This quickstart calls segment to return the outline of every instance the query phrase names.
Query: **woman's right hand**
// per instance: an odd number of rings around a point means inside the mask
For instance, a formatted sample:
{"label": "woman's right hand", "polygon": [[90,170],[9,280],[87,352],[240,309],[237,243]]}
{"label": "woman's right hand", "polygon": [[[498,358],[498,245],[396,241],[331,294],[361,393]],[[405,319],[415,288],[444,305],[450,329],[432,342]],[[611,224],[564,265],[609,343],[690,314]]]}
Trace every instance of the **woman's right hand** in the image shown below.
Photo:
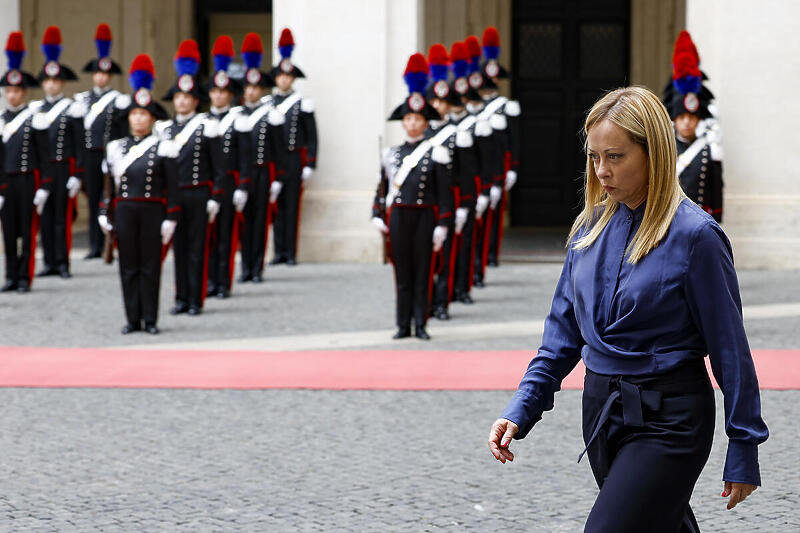
{"label": "woman's right hand", "polygon": [[496,459],[505,464],[506,461],[513,461],[514,455],[508,448],[511,441],[514,436],[519,431],[519,427],[513,422],[504,418],[499,418],[493,424],[491,428],[488,443],[490,450]]}

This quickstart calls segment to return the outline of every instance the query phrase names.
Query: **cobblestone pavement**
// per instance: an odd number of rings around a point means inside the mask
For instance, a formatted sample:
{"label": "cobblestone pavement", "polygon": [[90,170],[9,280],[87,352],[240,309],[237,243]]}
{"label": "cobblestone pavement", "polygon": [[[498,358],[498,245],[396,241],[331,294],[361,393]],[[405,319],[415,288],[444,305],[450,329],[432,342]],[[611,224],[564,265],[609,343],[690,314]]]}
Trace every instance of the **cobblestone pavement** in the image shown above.
{"label": "cobblestone pavement", "polygon": [[[122,390],[44,390],[0,389],[0,472],[4,484],[0,496],[0,531],[193,531],[291,532],[296,531],[504,531],[579,532],[597,491],[587,463],[575,464],[580,449],[580,391],[559,392],[555,410],[544,418],[527,439],[513,444],[519,458],[503,466],[492,459],[485,443],[489,425],[510,396],[509,392],[250,391]],[[704,531],[733,530],[773,532],[798,531],[800,524],[796,504],[800,496],[798,425],[791,423],[800,392],[763,392],[764,415],[773,435],[760,449],[764,486],[733,511],[726,511],[720,479],[725,450],[720,417],[713,453],[696,489],[692,504]]]}

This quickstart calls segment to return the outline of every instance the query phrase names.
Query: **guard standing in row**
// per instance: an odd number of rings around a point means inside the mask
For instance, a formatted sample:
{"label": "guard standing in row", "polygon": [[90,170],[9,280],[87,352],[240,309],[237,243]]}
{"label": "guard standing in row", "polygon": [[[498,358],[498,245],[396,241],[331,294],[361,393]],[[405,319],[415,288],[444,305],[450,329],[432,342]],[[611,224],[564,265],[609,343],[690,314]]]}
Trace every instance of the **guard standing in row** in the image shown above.
{"label": "guard standing in row", "polygon": [[176,293],[174,307],[169,311],[172,315],[187,313],[193,316],[201,313],[206,293],[208,246],[210,227],[219,211],[220,203],[212,197],[212,192],[220,189],[222,169],[217,156],[218,122],[204,113],[197,113],[197,108],[201,100],[207,100],[207,95],[196,78],[200,58],[197,42],[185,39],[180,45],[175,57],[175,68],[178,76],[175,83],[168,91],[162,100],[172,101],[176,112],[175,119],[162,122],[157,125],[157,131],[162,140],[170,140],[179,153],[177,158],[178,186],[178,203],[181,208],[181,214],[175,234],[174,245]]}
{"label": "guard standing in row", "polygon": [[248,200],[244,210],[245,222],[241,248],[241,281],[261,282],[269,228],[276,203],[282,189],[286,165],[285,161],[287,150],[285,146],[283,126],[286,118],[274,107],[271,95],[264,98],[264,91],[275,84],[270,75],[260,70],[263,54],[263,44],[257,33],[250,33],[245,36],[242,46],[242,55],[246,66],[243,113],[247,118],[246,127],[239,128],[249,132],[245,137],[244,147],[247,159],[248,189]]}
{"label": "guard standing in row", "polygon": [[227,35],[222,35],[217,38],[212,51],[215,69],[208,88],[211,105],[208,115],[218,121],[220,160],[223,172],[215,197],[219,199],[220,209],[212,229],[208,263],[208,296],[215,295],[219,298],[229,298],[232,287],[236,248],[239,241],[238,234],[242,220],[242,212],[247,200],[247,194],[242,176],[246,171],[246,160],[244,150],[240,148],[242,133],[236,127],[244,122],[236,119],[243,117],[241,106],[231,107],[232,102],[240,98],[243,91],[240,82],[228,76],[228,68],[234,55],[234,46],[231,37]]}
{"label": "guard standing in row", "polygon": [[430,47],[428,59],[430,67],[432,82],[426,93],[427,99],[445,120],[439,121],[430,121],[426,136],[433,146],[444,146],[448,151],[450,162],[446,164],[455,216],[448,220],[448,234],[442,248],[433,288],[432,315],[441,320],[449,319],[448,306],[453,294],[454,279],[457,250],[469,212],[474,203],[475,179],[476,174],[473,137],[468,130],[459,130],[457,124],[448,118],[452,107],[462,108],[461,97],[448,84],[450,58],[445,47],[438,43]]}
{"label": "guard standing in row", "polygon": [[517,170],[519,163],[519,118],[521,109],[518,101],[509,99],[499,94],[498,80],[508,78],[508,72],[498,61],[500,50],[500,38],[496,27],[487,27],[482,35],[482,47],[486,61],[482,66],[484,82],[480,92],[486,106],[483,113],[495,113],[503,116],[507,126],[500,134],[504,131],[506,136],[505,151],[502,155],[503,161],[503,179],[494,184],[491,190],[490,201],[491,218],[494,222],[490,234],[487,261],[488,266],[499,266],[499,255],[502,243],[505,210],[507,205],[508,193],[517,181]]}
{"label": "guard standing in row", "polygon": [[675,44],[672,63],[673,69],[672,78],[665,88],[662,99],[674,123],[677,147],[677,174],[682,188],[689,198],[704,209],[718,222],[722,221],[723,205],[722,152],[720,127],[711,109],[714,96],[702,81],[708,78],[699,68],[699,56],[689,33],[684,30],[679,35]]}
{"label": "guard standing in row", "polygon": [[143,329],[150,334],[158,334],[157,322],[162,259],[167,244],[173,236],[179,214],[176,158],[178,154],[178,147],[172,141],[162,141],[152,132],[155,120],[168,118],[166,111],[152,97],[151,91],[155,73],[152,60],[147,54],[140,54],[132,61],[129,80],[133,91],[133,97],[123,98],[130,101],[123,112],[129,124],[130,135],[108,143],[104,168],[108,175],[110,196],[101,203],[98,224],[104,232],[116,231],[118,245],[120,278],[127,323],[122,329],[122,335]]}
{"label": "guard standing in row", "polygon": [[295,266],[302,193],[305,185],[316,167],[317,141],[317,133],[312,100],[301,95],[292,89],[294,81],[298,78],[305,78],[304,73],[290,60],[295,45],[292,33],[288,28],[284,28],[279,39],[279,50],[282,60],[271,70],[270,74],[276,85],[272,97],[273,105],[285,116],[284,131],[284,145],[286,149],[286,173],[283,180],[283,187],[277,201],[277,214],[273,229],[275,255],[271,264],[284,263]]}
{"label": "guard standing in row", "polygon": [[49,26],[44,33],[42,47],[46,60],[38,77],[45,94],[45,100],[37,102],[36,112],[41,114],[48,127],[48,156],[42,163],[44,181],[49,184],[50,195],[42,212],[40,229],[44,259],[44,267],[39,276],[59,275],[63,278],[69,278],[69,256],[72,238],[72,223],[77,213],[77,199],[84,170],[84,140],[83,117],[85,113],[80,104],[64,96],[63,90],[66,81],[74,81],[78,78],[69,67],[59,63],[62,39],[60,29],[56,26]]}
{"label": "guard standing in row", "polygon": [[[434,146],[423,136],[429,120],[441,120],[441,116],[425,98],[424,92],[428,79],[428,66],[424,56],[418,53],[410,56],[404,76],[410,94],[406,100],[393,111],[388,120],[401,120],[406,133],[406,140],[403,144],[384,150],[380,178],[372,210],[373,222],[379,230],[390,235],[393,265],[395,270],[397,304],[396,319],[398,329],[394,339],[410,337],[412,318],[415,326],[415,336],[423,340],[431,339],[425,329],[430,305],[432,252],[440,252],[447,236],[449,221],[452,216],[452,195],[447,178],[447,165],[452,161],[445,146]],[[386,205],[389,226],[380,216],[382,204]],[[381,193],[387,189],[389,193],[384,197]]]}
{"label": "guard standing in row", "polygon": [[111,141],[121,137],[128,127],[121,116],[122,110],[115,104],[121,93],[110,87],[111,77],[116,74],[123,74],[120,66],[110,58],[112,36],[110,27],[104,23],[97,26],[95,37],[97,57],[90,60],[83,68],[83,72],[92,73],[93,89],[75,94],[75,101],[81,103],[85,110],[83,121],[85,136],[85,170],[83,187],[88,200],[89,212],[89,251],[85,259],[101,258],[104,241],[103,233],[97,222],[99,206],[102,199],[104,184],[104,175],[101,168],[107,144]]}
{"label": "guard standing in row", "polygon": [[2,287],[3,292],[11,291],[28,292],[34,278],[36,239],[39,217],[49,195],[49,185],[42,183],[41,174],[41,164],[48,158],[46,125],[41,115],[36,115],[26,101],[28,88],[40,86],[37,81],[29,72],[20,69],[25,52],[22,32],[13,32],[9,35],[5,51],[8,59],[8,69],[0,81],[7,103],[1,119],[3,149],[0,153],[3,171],[0,175],[0,219],[2,227],[6,260],[6,281]]}

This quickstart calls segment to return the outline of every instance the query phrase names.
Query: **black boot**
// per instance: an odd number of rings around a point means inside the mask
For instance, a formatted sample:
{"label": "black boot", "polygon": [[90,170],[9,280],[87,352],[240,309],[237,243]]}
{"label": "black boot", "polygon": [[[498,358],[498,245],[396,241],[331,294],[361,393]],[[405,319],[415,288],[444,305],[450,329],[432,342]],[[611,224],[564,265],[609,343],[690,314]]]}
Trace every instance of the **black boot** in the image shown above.
{"label": "black boot", "polygon": [[420,339],[423,340],[430,340],[430,336],[426,331],[424,326],[419,325],[415,327],[415,336]]}
{"label": "black boot", "polygon": [[403,328],[399,328],[395,335],[394,334],[393,339],[398,339],[407,338],[411,336],[411,334],[410,327],[401,327]]}

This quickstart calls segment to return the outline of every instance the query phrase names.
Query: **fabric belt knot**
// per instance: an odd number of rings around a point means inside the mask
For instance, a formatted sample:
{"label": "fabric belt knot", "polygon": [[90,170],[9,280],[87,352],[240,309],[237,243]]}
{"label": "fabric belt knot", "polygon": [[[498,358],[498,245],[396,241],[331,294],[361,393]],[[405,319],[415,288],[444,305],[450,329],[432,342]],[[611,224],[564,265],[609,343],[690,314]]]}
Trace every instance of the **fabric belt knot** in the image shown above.
{"label": "fabric belt knot", "polygon": [[658,391],[642,390],[641,386],[625,381],[619,375],[608,380],[610,394],[605,402],[595,423],[595,427],[583,450],[578,457],[578,464],[592,443],[608,420],[610,412],[615,401],[621,398],[623,415],[623,422],[624,426],[640,427],[644,426],[643,411],[643,405],[654,411],[660,410],[661,405],[662,393]]}

